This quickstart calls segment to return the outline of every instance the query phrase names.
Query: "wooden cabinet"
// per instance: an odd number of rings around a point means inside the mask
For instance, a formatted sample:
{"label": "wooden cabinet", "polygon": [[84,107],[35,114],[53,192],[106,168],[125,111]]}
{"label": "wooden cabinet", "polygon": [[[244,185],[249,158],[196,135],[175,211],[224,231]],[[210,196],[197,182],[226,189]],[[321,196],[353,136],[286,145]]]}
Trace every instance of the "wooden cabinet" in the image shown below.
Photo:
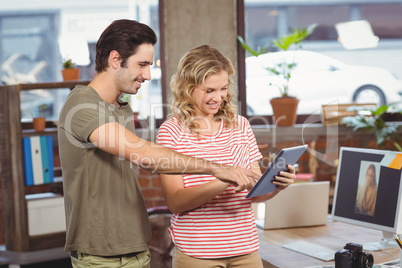
{"label": "wooden cabinet", "polygon": [[[49,90],[64,88],[72,89],[77,85],[87,85],[90,81],[73,81],[69,82],[30,84],[23,84],[4,86],[0,86],[0,174],[3,210],[3,227],[6,249],[10,251],[22,252],[39,250],[64,246],[65,238],[65,232],[48,234],[44,235],[30,236],[28,230],[27,202],[24,195],[35,193],[51,191],[56,192],[62,191],[62,182],[58,182],[37,186],[25,186],[22,138],[34,135],[52,135],[57,150],[57,128],[49,122],[47,122],[47,128],[42,132],[34,132],[31,124],[21,123],[20,97],[20,92],[26,90],[44,89]],[[55,172],[55,176],[61,176],[61,170],[56,168]],[[58,153],[56,149],[54,153]]]}

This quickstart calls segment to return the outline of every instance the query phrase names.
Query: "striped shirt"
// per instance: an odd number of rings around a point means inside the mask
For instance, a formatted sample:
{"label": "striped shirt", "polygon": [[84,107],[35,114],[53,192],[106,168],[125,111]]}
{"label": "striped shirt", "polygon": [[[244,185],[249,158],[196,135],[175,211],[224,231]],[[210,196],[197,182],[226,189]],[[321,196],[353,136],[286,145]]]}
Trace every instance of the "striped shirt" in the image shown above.
{"label": "striped shirt", "polygon": [[[259,250],[259,243],[251,201],[245,197],[249,191],[244,191],[236,193],[232,184],[214,198],[205,204],[193,210],[172,215],[171,225],[168,231],[170,236],[177,247],[184,253],[193,257],[202,258],[221,258],[247,254]],[[234,129],[223,128],[223,122],[215,135],[202,135],[200,139],[183,127],[177,118],[173,117],[168,120],[160,127],[157,138],[157,142],[183,154],[206,159],[218,163],[243,167],[249,169],[251,164],[262,158],[257,146],[256,141],[248,120],[238,115],[238,126]],[[192,187],[217,179],[212,175],[189,174],[183,174],[184,188]]]}

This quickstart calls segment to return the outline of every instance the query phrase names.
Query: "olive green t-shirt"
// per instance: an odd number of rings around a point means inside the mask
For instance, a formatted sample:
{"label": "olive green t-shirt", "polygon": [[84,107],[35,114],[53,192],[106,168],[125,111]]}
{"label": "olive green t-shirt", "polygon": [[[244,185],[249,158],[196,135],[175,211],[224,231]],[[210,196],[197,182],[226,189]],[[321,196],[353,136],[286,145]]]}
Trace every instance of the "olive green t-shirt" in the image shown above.
{"label": "olive green t-shirt", "polygon": [[138,181],[138,167],[123,159],[112,155],[101,150],[88,141],[91,133],[100,126],[109,122],[117,122],[134,133],[134,126],[133,113],[129,104],[121,102],[119,106],[109,104],[102,99],[93,88],[86,86],[77,86],[68,96],[60,114],[58,129],[58,138],[63,181],[67,229],[65,251],[77,251],[93,255],[108,256],[117,255],[147,250],[151,234],[147,212]]}

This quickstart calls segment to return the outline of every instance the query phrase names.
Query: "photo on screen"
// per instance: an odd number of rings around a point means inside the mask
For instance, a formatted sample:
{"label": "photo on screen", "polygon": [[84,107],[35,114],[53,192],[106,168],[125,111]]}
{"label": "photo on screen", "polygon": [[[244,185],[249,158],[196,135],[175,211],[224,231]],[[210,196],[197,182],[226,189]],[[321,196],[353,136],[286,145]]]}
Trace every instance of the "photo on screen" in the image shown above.
{"label": "photo on screen", "polygon": [[[339,159],[332,211],[332,218],[336,220],[390,232],[394,232],[399,231],[402,235],[402,210],[400,210],[402,199],[402,181],[401,170],[394,169],[381,165],[382,160],[387,151],[382,150],[358,148],[342,147],[339,155]],[[373,209],[371,210],[366,207],[366,212],[362,210],[356,210],[358,198],[358,189],[365,185],[367,170],[372,163],[375,167],[375,181],[377,184],[377,191],[371,190],[370,195]]]}
{"label": "photo on screen", "polygon": [[379,182],[380,165],[378,162],[366,161],[361,161],[360,166],[358,185],[355,207],[355,213],[371,216],[375,216],[375,211],[377,199],[378,186]]}

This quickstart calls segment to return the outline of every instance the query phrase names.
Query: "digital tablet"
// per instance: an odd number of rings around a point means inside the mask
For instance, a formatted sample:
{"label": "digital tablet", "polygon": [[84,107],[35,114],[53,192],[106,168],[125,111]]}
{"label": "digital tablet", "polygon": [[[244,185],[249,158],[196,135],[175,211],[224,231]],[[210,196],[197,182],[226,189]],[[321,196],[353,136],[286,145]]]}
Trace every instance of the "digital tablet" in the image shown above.
{"label": "digital tablet", "polygon": [[258,181],[250,191],[246,197],[246,198],[250,198],[271,192],[278,186],[272,183],[276,175],[278,175],[280,171],[287,171],[287,165],[294,165],[300,157],[305,151],[308,145],[303,145],[287,148],[282,149]]}

